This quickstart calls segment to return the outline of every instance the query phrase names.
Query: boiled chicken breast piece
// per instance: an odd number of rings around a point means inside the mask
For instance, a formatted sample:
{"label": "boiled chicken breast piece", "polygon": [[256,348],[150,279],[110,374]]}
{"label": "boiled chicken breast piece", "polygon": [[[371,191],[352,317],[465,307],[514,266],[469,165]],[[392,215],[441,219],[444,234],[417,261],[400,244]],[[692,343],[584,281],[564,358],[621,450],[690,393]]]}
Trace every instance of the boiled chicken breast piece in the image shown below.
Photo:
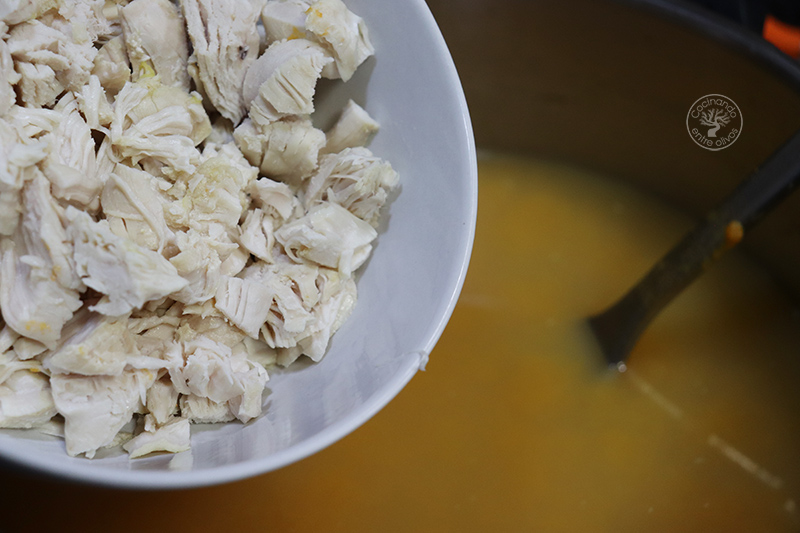
{"label": "boiled chicken breast piece", "polygon": [[129,157],[136,163],[147,158],[153,158],[172,170],[170,174],[193,174],[201,159],[199,151],[195,148],[211,131],[210,122],[197,93],[188,94],[178,88],[162,85],[156,77],[149,76],[125,85],[116,98],[114,111],[115,115],[110,130],[110,136],[116,152],[122,157]]}
{"label": "boiled chicken breast piece", "polygon": [[39,355],[47,351],[47,347],[41,343],[32,339],[25,337],[20,337],[14,344],[13,349],[17,356],[21,360],[30,360]]}
{"label": "boiled chicken breast piece", "polygon": [[[267,380],[267,373],[262,367],[249,361],[244,350],[232,351],[230,347],[201,336],[190,342],[183,343],[185,363],[182,368],[174,368],[169,371],[174,387],[182,394],[207,399],[216,404],[224,404],[232,399],[240,407],[245,406],[242,412],[243,417],[253,410],[247,405],[253,396],[257,396],[260,411],[260,397]],[[239,416],[234,411],[233,416]],[[183,403],[181,409],[183,414]]]}
{"label": "boiled chicken breast piece", "polygon": [[97,51],[90,40],[76,42],[71,32],[67,34],[35,19],[18,25],[11,29],[7,42],[11,55],[16,62],[17,70],[21,76],[19,84],[22,101],[28,106],[37,107],[50,106],[63,90],[79,91],[88,81]]}
{"label": "boiled chicken breast piece", "polygon": [[[257,262],[243,271],[242,278],[256,284],[272,293],[272,303],[261,330],[262,335],[270,348],[291,348],[297,345],[298,341],[310,335],[313,318],[312,308],[319,300],[319,291],[317,286],[318,268],[312,264],[295,264],[286,255],[276,257],[275,264]],[[251,335],[254,339],[259,337]]]}
{"label": "boiled chicken breast piece", "polygon": [[209,238],[190,228],[187,232],[180,232],[176,234],[176,245],[180,252],[169,259],[170,263],[175,267],[179,275],[188,281],[187,285],[179,291],[170,296],[176,300],[186,304],[201,303],[213,297],[216,293],[221,281],[221,261],[219,254],[209,242]]}
{"label": "boiled chicken breast piece", "polygon": [[115,235],[110,229],[107,221],[94,222],[89,215],[69,206],[66,211],[66,217],[69,222],[68,235],[74,243],[74,258],[77,272],[85,284],[104,295],[100,302],[89,308],[108,316],[122,316],[152,300],[156,300],[182,289],[188,282],[179,276],[175,267],[160,254],[137,245],[129,240]]}
{"label": "boiled chicken breast piece", "polygon": [[116,235],[129,239],[139,246],[160,252],[173,237],[173,232],[167,227],[163,208],[166,203],[159,191],[157,183],[150,174],[122,164],[117,164],[107,180],[101,196],[101,205],[110,228]]}
{"label": "boiled chicken breast piece", "polygon": [[249,67],[255,61],[259,51],[259,36],[255,26],[260,12],[250,3],[237,0],[181,0],[180,4],[185,18],[189,37],[193,46],[193,52],[189,60],[189,71],[196,83],[209,98],[214,107],[226,118],[237,125],[247,111],[247,105],[242,97],[241,89]]}
{"label": "boiled chicken breast piece", "polygon": [[20,75],[15,70],[13,60],[8,45],[5,41],[6,33],[8,29],[4,23],[0,21],[0,117],[4,116],[16,102],[16,95],[13,87],[20,79]]}
{"label": "boiled chicken breast piece", "polygon": [[[23,370],[35,373],[40,372],[42,368],[41,362],[35,359],[31,360],[21,360],[15,350],[11,349],[10,345],[15,343],[8,342],[12,337],[16,342],[20,339],[25,339],[25,337],[20,337],[14,332],[10,328],[4,327],[3,336],[7,338],[2,340],[4,345],[9,347],[0,352],[0,385],[17,372]],[[14,333],[10,337],[7,332]]]}
{"label": "boiled chicken breast piece", "polygon": [[341,0],[320,0],[313,3],[307,11],[306,28],[312,34],[329,49],[335,61],[335,70],[322,73],[329,78],[340,78],[346,81],[350,79],[358,67],[375,52],[370,41],[366,25],[362,18],[351,12]]}
{"label": "boiled chicken breast piece", "polygon": [[93,62],[91,74],[97,76],[101,84],[107,93],[112,96],[116,95],[125,85],[131,78],[131,67],[125,46],[124,36],[120,35],[113,38],[101,46]]}
{"label": "boiled chicken breast piece", "polygon": [[272,306],[273,294],[269,288],[257,280],[234,277],[229,277],[221,283],[215,296],[215,305],[228,319],[229,321],[251,337],[257,339],[259,335],[259,330],[266,320]]}
{"label": "boiled chicken breast piece", "polygon": [[179,402],[181,416],[186,418],[193,423],[213,423],[228,422],[236,419],[235,415],[231,411],[227,403],[217,403],[205,397],[199,396],[192,394],[187,394],[180,397]]}
{"label": "boiled chicken breast piece", "polygon": [[85,118],[87,125],[93,130],[107,131],[107,128],[113,119],[113,110],[107,98],[106,93],[97,75],[92,74],[87,84],[76,95],[79,107],[81,112]]}
{"label": "boiled chicken breast piece", "polygon": [[271,44],[276,41],[308,37],[305,26],[307,14],[306,13],[312,2],[311,0],[270,0],[265,3],[261,12],[261,18],[267,44]]}
{"label": "boiled chicken breast piece", "polygon": [[275,232],[275,237],[284,247],[288,255],[297,262],[307,260],[326,267],[335,269],[345,275],[349,275],[365,262],[371,251],[371,243],[377,235],[375,229],[369,224],[360,219],[341,206],[329,202],[313,206],[304,217],[284,225]]}
{"label": "boiled chicken breast piece", "polygon": [[193,229],[208,236],[212,235],[214,226],[223,231],[232,231],[238,224],[239,220],[249,201],[245,192],[248,178],[227,156],[219,155],[204,161],[191,176],[181,184],[185,189],[185,194],[169,206],[166,213],[168,220],[173,226]]}
{"label": "boiled chicken breast piece", "polygon": [[0,20],[4,21],[9,25],[13,25],[28,21],[38,17],[57,6],[58,4],[57,0],[4,0],[0,5]]}
{"label": "boiled chicken breast piece", "polygon": [[236,168],[241,174],[241,181],[242,187],[245,187],[259,177],[258,168],[249,163],[247,159],[236,144],[231,133],[231,138],[228,142],[222,143],[215,143],[206,141],[202,152],[203,162],[215,157],[223,157],[227,158],[229,164]]}
{"label": "boiled chicken breast piece", "polygon": [[36,170],[37,175],[30,181],[23,192],[24,212],[13,241],[7,239],[2,242],[2,263],[0,267],[0,308],[5,322],[19,334],[42,343],[49,348],[53,347],[60,336],[63,327],[81,305],[78,289],[83,286],[76,276],[65,231],[51,201],[47,180]]}
{"label": "boiled chicken breast piece", "polygon": [[284,222],[294,218],[298,218],[304,214],[304,210],[301,204],[289,186],[283,183],[263,177],[248,184],[247,192],[250,196],[255,206],[259,208],[266,214],[270,216],[276,221]]}
{"label": "boiled chicken breast piece", "polygon": [[183,315],[181,324],[176,335],[176,340],[185,343],[191,342],[199,337],[203,337],[215,342],[222,344],[232,349],[239,344],[247,337],[240,329],[228,322],[222,313],[212,306],[212,311],[203,316],[197,315]]}
{"label": "boiled chicken breast piece", "polygon": [[245,103],[249,106],[251,120],[262,126],[284,117],[292,115],[308,115],[314,111],[313,98],[318,80],[324,66],[332,61],[320,45],[304,39],[274,42],[250,67],[244,80],[242,92]]}
{"label": "boiled chicken breast piece", "polygon": [[241,368],[239,376],[244,387],[243,393],[230,399],[228,403],[229,408],[233,415],[241,422],[246,423],[252,419],[257,417],[262,413],[263,393],[268,377],[266,370],[261,365],[253,363],[244,357],[241,356],[236,358],[237,363]]}
{"label": "boiled chicken breast piece", "polygon": [[379,129],[379,124],[360,106],[352,100],[349,100],[337,121],[331,129],[326,132],[326,143],[320,154],[337,153],[347,148],[367,146]]}
{"label": "boiled chicken breast piece", "polygon": [[[39,172],[34,172],[34,177],[27,183],[23,193],[24,210],[16,241],[25,244],[26,255],[32,255],[42,259],[42,265],[50,270],[42,272],[42,276],[46,276],[57,282],[66,288],[81,291],[85,288],[78,277],[72,257],[73,249],[61,220],[58,207],[50,193],[51,187],[47,180]],[[32,266],[34,262],[29,259],[27,260]]]}
{"label": "boiled chicken breast piece", "polygon": [[149,431],[144,430],[122,446],[129,453],[131,460],[155,452],[179,453],[190,449],[190,424],[188,418],[175,418]]}
{"label": "boiled chicken breast piece", "polygon": [[[318,362],[325,355],[330,338],[348,318],[355,307],[357,299],[357,290],[355,282],[351,277],[337,282],[338,288],[331,295],[322,299],[315,307],[313,311],[315,319],[313,325],[311,335],[299,342],[304,354],[310,357],[313,361]],[[334,275],[339,275],[335,272],[329,271]]]}
{"label": "boiled chicken breast piece", "polygon": [[247,118],[234,132],[234,137],[250,163],[259,167],[262,173],[269,177],[289,184],[297,188],[302,184],[303,179],[311,175],[317,167],[318,154],[326,141],[325,134],[313,126],[310,119],[301,117],[289,117],[261,126],[256,126]]}
{"label": "boiled chicken breast piece", "polygon": [[276,242],[274,236],[274,225],[272,217],[266,214],[260,209],[256,208],[248,211],[245,219],[240,226],[239,242],[249,253],[262,260],[269,263],[273,262],[273,249]]}
{"label": "boiled chicken breast piece", "polygon": [[360,147],[356,148],[348,148],[337,154],[330,154],[321,156],[319,170],[308,180],[305,192],[305,204],[307,209],[322,202],[330,202],[344,207],[356,216],[374,226],[378,224],[381,208],[386,202],[391,191],[397,186],[398,176],[389,163],[374,156],[367,148]]}
{"label": "boiled chicken breast piece", "polygon": [[66,449],[70,456],[84,454],[88,458],[93,457],[97,450],[112,443],[120,430],[130,421],[134,413],[143,409],[144,392],[155,382],[155,374],[147,370],[130,370],[116,376],[82,376],[71,374],[53,374],[50,379],[53,398],[58,413],[64,417]]}
{"label": "boiled chicken breast piece", "polygon": [[176,5],[167,0],[135,0],[123,7],[121,13],[123,33],[129,57],[132,63],[134,78],[138,78],[141,63],[151,62],[152,67],[159,76],[163,84],[178,87],[189,93],[190,77],[187,71],[187,65],[189,53],[188,44],[184,27],[184,22]]}
{"label": "boiled chicken breast piece", "polygon": [[88,376],[99,375],[113,376],[121,374],[126,366],[129,356],[135,356],[139,354],[133,335],[127,328],[127,317],[113,319],[94,313],[90,313],[73,326],[65,328],[64,334],[57,347],[44,357],[43,365],[51,374],[58,373],[63,374],[68,373]]}
{"label": "boiled chicken breast piece", "polygon": [[51,137],[51,150],[42,167],[52,186],[53,195],[58,198],[91,210],[96,210],[99,204],[99,194],[103,186],[103,179],[96,173],[96,156],[90,128],[80,113],[78,101],[71,93],[67,93],[59,102],[55,110],[61,113],[61,118]]}
{"label": "boiled chicken breast piece", "polygon": [[0,117],[0,235],[8,236],[13,234],[19,221],[22,208],[21,195],[24,181],[37,173],[32,167],[48,156],[49,144],[48,140],[33,140],[20,131],[19,121],[14,119],[12,114],[4,119]]}
{"label": "boiled chicken breast piece", "polygon": [[27,370],[19,370],[12,374],[0,384],[0,428],[33,428],[45,423],[57,413],[53,400],[49,380],[45,375]]}
{"label": "boiled chicken breast piece", "polygon": [[178,404],[179,394],[174,388],[169,378],[167,376],[156,381],[147,391],[146,403],[146,407],[149,413],[157,425],[162,425],[167,423],[172,417],[178,413]]}
{"label": "boiled chicken breast piece", "polygon": [[26,105],[33,107],[41,107],[53,104],[58,96],[64,91],[64,87],[56,78],[56,73],[49,65],[20,62],[17,65],[17,71],[20,75],[20,80],[18,83],[22,102]]}

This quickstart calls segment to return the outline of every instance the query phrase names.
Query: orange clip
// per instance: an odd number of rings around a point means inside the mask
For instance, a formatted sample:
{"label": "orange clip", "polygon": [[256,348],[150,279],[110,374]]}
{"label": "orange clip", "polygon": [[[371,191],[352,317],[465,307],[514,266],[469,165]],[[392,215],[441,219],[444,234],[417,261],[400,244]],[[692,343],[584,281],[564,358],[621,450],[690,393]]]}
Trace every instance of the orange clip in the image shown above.
{"label": "orange clip", "polygon": [[786,24],[777,19],[771,15],[767,15],[763,27],[763,37],[782,51],[793,58],[800,58],[800,28]]}

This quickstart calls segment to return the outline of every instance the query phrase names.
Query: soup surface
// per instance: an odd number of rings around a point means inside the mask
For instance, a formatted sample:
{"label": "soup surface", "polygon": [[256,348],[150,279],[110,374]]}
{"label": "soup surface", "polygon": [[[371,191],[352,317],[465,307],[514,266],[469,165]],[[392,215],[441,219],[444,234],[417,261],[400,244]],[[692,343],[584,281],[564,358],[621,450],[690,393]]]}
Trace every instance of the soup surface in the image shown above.
{"label": "soup surface", "polygon": [[[800,313],[763,270],[736,251],[726,256],[654,321],[633,352],[624,374],[604,368],[587,335],[584,318],[621,296],[690,226],[691,220],[626,187],[563,166],[530,160],[487,156],[480,161],[480,208],[474,255],[460,302],[424,373],[417,375],[403,392],[363,428],[320,453],[281,470],[233,484],[183,492],[129,492],[71,486],[0,472],[6,519],[15,531],[78,526],[88,530],[140,531],[140,520],[120,520],[144,511],[158,530],[237,531],[516,531],[579,532],[798,531],[800,523]],[[39,517],[25,510],[32,495],[50,510]]]}

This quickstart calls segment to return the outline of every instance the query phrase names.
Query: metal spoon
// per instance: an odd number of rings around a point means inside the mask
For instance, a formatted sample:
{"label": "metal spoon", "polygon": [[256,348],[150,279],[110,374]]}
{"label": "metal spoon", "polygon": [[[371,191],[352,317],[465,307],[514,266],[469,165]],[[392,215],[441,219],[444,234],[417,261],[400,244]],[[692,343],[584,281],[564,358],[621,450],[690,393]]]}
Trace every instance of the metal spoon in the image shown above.
{"label": "metal spoon", "polygon": [[744,181],[719,205],[713,210],[650,270],[642,279],[611,307],[589,318],[590,326],[608,363],[623,368],[624,363],[640,336],[649,324],[668,303],[690,284],[716,259],[739,242],[744,234],[793,190],[800,180],[800,131],[795,134],[760,167]]}

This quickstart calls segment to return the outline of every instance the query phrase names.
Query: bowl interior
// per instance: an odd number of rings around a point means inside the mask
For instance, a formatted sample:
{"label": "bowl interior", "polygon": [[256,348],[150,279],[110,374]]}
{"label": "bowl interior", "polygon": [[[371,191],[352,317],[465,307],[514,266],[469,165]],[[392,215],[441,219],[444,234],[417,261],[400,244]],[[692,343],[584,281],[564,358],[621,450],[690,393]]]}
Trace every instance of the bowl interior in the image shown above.
{"label": "bowl interior", "polygon": [[473,240],[477,197],[477,170],[471,125],[459,79],[448,51],[426,4],[421,0],[402,2],[372,2],[365,0],[347,0],[348,7],[366,20],[376,52],[348,83],[330,83],[319,88],[316,122],[326,124],[349,98],[353,98],[381,123],[381,130],[370,147],[375,154],[391,162],[400,175],[401,191],[390,205],[373,254],[358,281],[359,300],[353,315],[333,337],[327,356],[318,364],[302,364],[271,373],[263,416],[247,424],[194,426],[191,451],[175,455],[160,455],[131,460],[121,450],[102,450],[94,460],[67,457],[62,441],[18,430],[0,430],[0,455],[11,462],[75,480],[132,488],[161,488],[198,486],[234,480],[275,469],[318,451],[361,425],[393,398],[424,363],[443,330],[463,284]]}

